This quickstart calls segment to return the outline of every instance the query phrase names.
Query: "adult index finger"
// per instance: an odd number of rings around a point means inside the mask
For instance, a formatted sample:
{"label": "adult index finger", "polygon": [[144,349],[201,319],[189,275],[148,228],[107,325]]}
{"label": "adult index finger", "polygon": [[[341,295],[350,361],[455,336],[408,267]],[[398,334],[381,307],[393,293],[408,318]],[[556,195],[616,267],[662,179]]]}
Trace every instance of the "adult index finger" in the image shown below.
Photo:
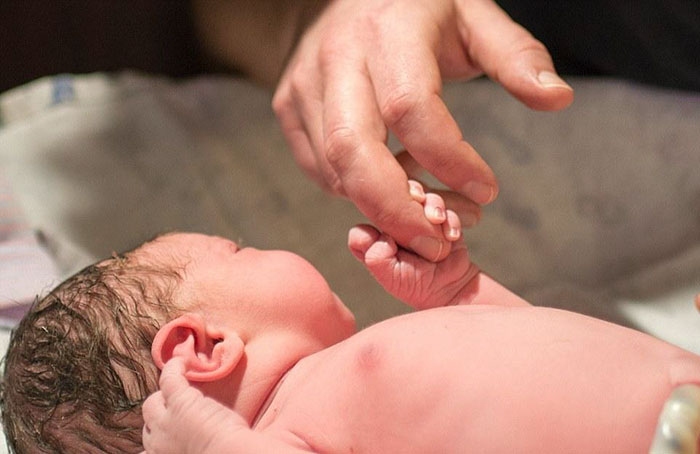
{"label": "adult index finger", "polygon": [[440,260],[448,254],[450,247],[440,228],[429,223],[424,215],[422,206],[410,196],[407,176],[385,144],[386,130],[374,98],[371,83],[364,69],[364,61],[359,57],[348,56],[346,61],[328,61],[323,66],[325,88],[324,93],[324,145],[327,158],[337,173],[346,194],[365,215],[381,229],[393,237],[401,244],[412,249],[427,259],[435,261]]}
{"label": "adult index finger", "polygon": [[458,126],[441,98],[441,78],[435,54],[428,39],[410,28],[420,30],[420,25],[408,22],[396,25],[395,38],[387,37],[380,41],[380,46],[368,61],[369,72],[383,119],[407,150],[419,164],[445,184],[480,204],[485,204],[494,200],[499,190],[494,174],[486,163],[464,139]]}

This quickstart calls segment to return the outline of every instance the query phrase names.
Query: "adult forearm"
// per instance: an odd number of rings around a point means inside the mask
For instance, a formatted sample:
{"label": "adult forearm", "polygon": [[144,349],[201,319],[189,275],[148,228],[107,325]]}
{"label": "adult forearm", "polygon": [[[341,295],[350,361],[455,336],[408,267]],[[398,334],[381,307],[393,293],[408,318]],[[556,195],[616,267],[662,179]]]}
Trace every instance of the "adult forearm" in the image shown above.
{"label": "adult forearm", "polygon": [[192,0],[195,26],[205,51],[223,64],[236,68],[256,80],[271,86],[276,83],[291,52],[304,30],[329,1],[327,0],[298,0],[294,1],[272,0]]}

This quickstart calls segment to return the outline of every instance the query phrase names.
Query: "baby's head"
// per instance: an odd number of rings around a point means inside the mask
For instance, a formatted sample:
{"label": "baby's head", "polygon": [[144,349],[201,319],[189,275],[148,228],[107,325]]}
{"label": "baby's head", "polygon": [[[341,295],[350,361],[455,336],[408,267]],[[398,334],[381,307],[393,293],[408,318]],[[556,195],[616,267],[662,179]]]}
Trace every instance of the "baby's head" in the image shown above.
{"label": "baby's head", "polygon": [[89,452],[122,453],[141,452],[142,401],[157,388],[158,368],[173,355],[185,356],[189,365],[188,378],[216,390],[216,382],[237,383],[240,389],[221,388],[229,393],[214,396],[233,407],[246,398],[244,373],[278,378],[299,359],[346,338],[354,332],[353,316],[340,302],[317,271],[306,261],[289,252],[240,249],[229,240],[197,234],[171,234],[159,237],[130,252],[92,265],[68,279],[35,304],[13,333],[5,362],[2,395],[3,423],[12,448],[21,453]]}

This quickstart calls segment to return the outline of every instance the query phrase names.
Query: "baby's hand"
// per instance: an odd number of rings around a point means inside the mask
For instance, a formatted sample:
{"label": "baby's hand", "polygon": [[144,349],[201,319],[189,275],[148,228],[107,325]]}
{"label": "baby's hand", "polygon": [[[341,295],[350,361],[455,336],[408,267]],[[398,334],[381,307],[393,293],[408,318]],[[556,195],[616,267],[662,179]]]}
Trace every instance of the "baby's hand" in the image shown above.
{"label": "baby's hand", "polygon": [[[429,222],[436,225],[442,225],[443,234],[448,241],[455,242],[461,238],[461,224],[460,219],[454,211],[446,209],[446,204],[442,197],[436,193],[425,193],[422,185],[418,182],[414,180],[408,180],[410,194],[414,201],[421,203],[424,208],[424,214]],[[439,252],[438,257],[441,256],[442,251]]]}
{"label": "baby's hand", "polygon": [[[392,295],[417,309],[426,309],[450,304],[460,292],[478,272],[477,267],[470,262],[466,246],[463,242],[453,243],[451,252],[442,262],[434,263],[426,260],[412,252],[398,247],[393,238],[368,225],[359,225],[349,231],[348,245],[354,256],[364,264],[379,283]],[[440,196],[430,193],[420,196],[423,191],[418,182],[410,182],[412,195],[425,206],[426,217],[433,223],[442,223],[446,238],[453,242],[461,237],[460,220],[455,213],[444,208],[444,202]]]}
{"label": "baby's hand", "polygon": [[244,419],[234,412],[212,399],[204,396],[199,390],[191,386],[184,375],[185,367],[183,359],[175,357],[166,363],[160,376],[160,391],[153,394],[144,402],[143,409],[144,424],[143,435],[143,445],[147,454],[208,454],[207,448],[217,445],[214,440],[225,435],[231,436],[237,430],[249,430],[249,426]]}

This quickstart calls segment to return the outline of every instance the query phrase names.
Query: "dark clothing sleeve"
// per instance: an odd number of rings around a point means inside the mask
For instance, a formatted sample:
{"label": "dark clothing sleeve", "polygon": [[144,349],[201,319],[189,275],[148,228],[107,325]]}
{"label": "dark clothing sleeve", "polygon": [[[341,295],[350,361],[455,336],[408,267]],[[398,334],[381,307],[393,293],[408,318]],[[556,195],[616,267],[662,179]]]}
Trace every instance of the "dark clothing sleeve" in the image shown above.
{"label": "dark clothing sleeve", "polygon": [[[186,76],[222,69],[206,59],[196,39],[188,0],[1,0],[0,8],[0,92],[42,76],[65,72],[78,73],[132,69],[175,76]],[[496,0],[515,20],[527,28],[550,49],[557,69],[564,74],[613,76],[655,85],[700,91],[700,0]]]}
{"label": "dark clothing sleeve", "polygon": [[557,70],[564,74],[614,76],[644,83],[689,90],[700,91],[700,0],[496,0],[503,9],[547,46],[552,54]]}

